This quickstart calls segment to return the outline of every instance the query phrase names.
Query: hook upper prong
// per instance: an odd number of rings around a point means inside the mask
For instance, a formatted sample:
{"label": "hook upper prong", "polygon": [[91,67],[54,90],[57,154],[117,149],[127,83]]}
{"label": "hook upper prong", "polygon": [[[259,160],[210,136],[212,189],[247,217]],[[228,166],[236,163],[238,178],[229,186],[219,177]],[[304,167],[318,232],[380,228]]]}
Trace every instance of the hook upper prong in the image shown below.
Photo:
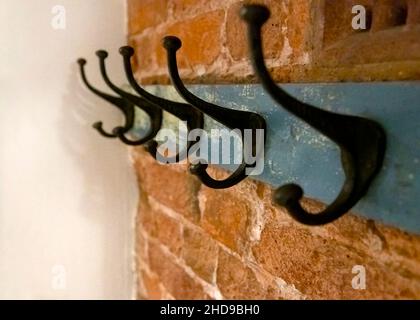
{"label": "hook upper prong", "polygon": [[[108,102],[116,107],[124,113],[126,108],[126,103],[123,99],[116,97],[112,96],[101,91],[91,85],[86,76],[85,67],[87,63],[86,59],[82,58],[78,58],[77,63],[78,63],[82,81],[90,91]],[[99,121],[93,124],[93,128],[99,132],[103,136],[107,138],[116,138],[116,134],[106,132],[103,128],[103,123]]]}
{"label": "hook upper prong", "polygon": [[[202,129],[204,125],[204,119],[203,114],[195,109],[190,105],[165,99],[154,95],[148,92],[139,85],[134,76],[131,64],[131,58],[135,53],[134,49],[129,46],[123,46],[119,51],[123,58],[125,72],[127,80],[135,91],[142,97],[151,103],[182,120],[187,122],[187,127],[188,131],[196,129]],[[160,158],[168,162],[179,162],[187,157],[189,148],[193,145],[193,142],[188,142],[185,149],[174,156],[166,157],[159,155]]]}
{"label": "hook upper prong", "polygon": [[178,51],[182,46],[182,40],[175,36],[165,36],[162,40],[162,44],[165,49],[168,50]]}
{"label": "hook upper prong", "polygon": [[255,25],[260,27],[265,24],[270,17],[270,12],[268,8],[264,6],[260,5],[245,5],[241,8],[240,13],[240,15],[242,19],[248,23],[251,23]]}
{"label": "hook upper prong", "polygon": [[[108,53],[104,50],[99,50],[95,53],[99,59],[100,71],[104,81],[110,88],[112,90],[123,98],[131,103],[130,108],[126,108],[124,113],[125,115],[126,123],[124,127],[118,127],[114,128],[113,133],[115,135],[123,142],[130,145],[141,145],[155,137],[161,128],[162,120],[162,110],[141,97],[132,94],[121,89],[110,80],[107,73],[105,60],[107,59]],[[134,107],[137,107],[144,111],[148,116],[150,120],[150,128],[146,134],[141,138],[136,140],[131,140],[124,135],[133,128],[135,120],[135,111]]]}
{"label": "hook upper prong", "polygon": [[78,62],[79,66],[83,66],[86,65],[87,62],[86,59],[82,58],[79,58],[77,61],[77,64]]}
{"label": "hook upper prong", "polygon": [[124,56],[129,57],[131,58],[135,53],[134,49],[132,47],[128,46],[122,46],[119,50],[120,54]]}
{"label": "hook upper prong", "polygon": [[97,56],[101,59],[105,59],[109,56],[108,52],[102,49],[101,50],[97,50],[96,53]]}

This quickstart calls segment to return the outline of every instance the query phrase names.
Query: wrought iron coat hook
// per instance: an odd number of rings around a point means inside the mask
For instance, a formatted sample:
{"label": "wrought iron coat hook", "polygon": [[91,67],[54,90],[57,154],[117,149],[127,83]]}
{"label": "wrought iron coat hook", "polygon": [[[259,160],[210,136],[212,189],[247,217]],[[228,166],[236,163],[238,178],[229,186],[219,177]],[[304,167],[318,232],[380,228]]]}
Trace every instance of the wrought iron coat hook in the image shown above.
{"label": "wrought iron coat hook", "polygon": [[[98,50],[96,53],[99,59],[100,65],[100,71],[103,78],[105,82],[110,88],[112,90],[123,98],[129,101],[134,105],[145,111],[150,119],[150,128],[148,132],[145,136],[135,142],[140,145],[145,143],[152,139],[156,136],[160,129],[162,124],[162,110],[141,97],[136,96],[125,91],[121,89],[112,82],[109,78],[106,69],[105,61],[109,54],[104,50]],[[125,127],[116,127],[112,132],[119,137],[124,143],[131,143],[131,140],[125,137]]]}
{"label": "wrought iron coat hook", "polygon": [[[134,108],[131,102],[128,101],[119,97],[112,96],[101,91],[92,86],[87,79],[85,72],[85,66],[87,62],[85,59],[81,58],[77,60],[80,70],[82,80],[88,89],[95,94],[99,96],[121,110],[125,117],[125,123],[123,127],[122,131],[127,132],[131,129],[134,123]],[[114,133],[109,133],[104,130],[102,122],[94,122],[93,127],[103,136],[109,138],[115,138],[118,136]]]}
{"label": "wrought iron coat hook", "polygon": [[[139,85],[134,76],[130,60],[134,53],[134,49],[129,46],[124,46],[120,48],[120,53],[123,58],[125,72],[128,81],[134,90],[142,97],[151,103],[182,120],[187,122],[187,127],[188,131],[195,129],[199,129],[203,128],[204,122],[204,118],[202,113],[196,110],[189,105],[184,103],[176,102],[156,96],[148,92]],[[188,151],[194,142],[187,142],[187,148],[173,157],[165,157],[161,156],[161,158],[165,158],[166,161],[171,162],[178,162],[184,159],[188,155]],[[153,154],[156,158],[157,146],[155,143],[155,153]],[[134,141],[131,145],[137,145]]]}
{"label": "wrought iron coat hook", "polygon": [[302,223],[310,225],[322,225],[333,221],[349,211],[366,193],[372,181],[381,168],[384,156],[386,143],[386,137],[385,133],[379,124],[369,119],[332,113],[301,102],[288,94],[273,81],[265,65],[261,41],[261,27],[268,20],[270,13],[266,7],[258,5],[245,5],[241,11],[241,16],[248,26],[248,33],[251,58],[255,72],[259,77],[265,90],[284,108],[313,127],[336,143],[340,147],[342,164],[345,175],[345,181],[340,193],[333,203],[320,213],[316,214],[309,213],[303,209],[299,202],[303,195],[303,190],[299,185],[289,184],[282,186],[276,190],[273,199],[276,203],[287,208],[292,217]]}
{"label": "wrought iron coat hook", "polygon": [[[182,44],[179,38],[172,36],[168,36],[163,38],[163,45],[167,51],[168,67],[172,83],[180,95],[189,103],[198,110],[231,129],[240,129],[244,137],[244,129],[251,129],[254,131],[258,129],[263,129],[265,134],[266,124],[264,119],[258,114],[251,112],[227,109],[210,103],[203,100],[194,95],[186,89],[179,75],[176,57],[177,50],[181,48]],[[246,169],[254,166],[244,163],[245,156],[244,155],[241,165],[227,178],[223,180],[214,180],[206,171],[208,165],[201,163],[191,167],[191,172],[199,177],[203,184],[211,188],[218,189],[229,188],[240,182],[247,177]],[[256,146],[254,138],[252,149],[252,154],[256,154],[258,158],[263,150],[264,146]],[[247,146],[243,144],[243,154],[247,153],[250,154],[251,150],[246,150]]]}

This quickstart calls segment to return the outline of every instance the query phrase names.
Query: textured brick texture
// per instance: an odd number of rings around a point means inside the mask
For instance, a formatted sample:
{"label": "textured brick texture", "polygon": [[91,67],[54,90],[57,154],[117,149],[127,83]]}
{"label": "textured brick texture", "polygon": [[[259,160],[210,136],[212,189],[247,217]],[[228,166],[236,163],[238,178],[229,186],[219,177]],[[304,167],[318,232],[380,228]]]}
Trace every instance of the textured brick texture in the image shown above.
{"label": "textured brick texture", "polygon": [[[297,223],[281,208],[274,207],[271,203],[272,187],[249,179],[232,188],[225,190],[213,190],[197,183],[196,178],[185,172],[185,166],[167,165],[154,169],[158,164],[140,147],[132,154],[141,190],[141,195],[137,220],[137,250],[138,298],[143,299],[380,299],[420,299],[420,237],[350,214],[329,225],[321,227],[307,227]],[[352,288],[353,268],[357,264],[366,268],[366,290],[356,290]],[[313,200],[305,199],[304,206],[313,212],[321,210],[324,205]],[[219,178],[227,173],[212,167],[211,174]],[[160,183],[151,185],[146,179],[150,174]],[[167,194],[174,195],[173,201],[167,201]]]}
{"label": "textured brick texture", "polygon": [[[140,198],[136,223],[136,262],[138,299],[420,299],[420,238],[350,213],[332,224],[320,227],[307,227],[297,223],[281,208],[273,206],[271,202],[272,187],[249,179],[230,189],[212,190],[204,186],[188,172],[186,165],[159,165],[139,146],[132,153],[140,190]],[[263,30],[265,57],[275,79],[282,82],[318,81],[355,81],[420,79],[420,1],[414,0],[266,0],[262,1],[244,1],[265,3],[272,10],[272,16]],[[255,81],[249,61],[244,25],[237,16],[242,0],[128,0],[128,42],[136,48],[136,58],[133,62],[142,83],[167,83],[166,56],[159,40],[165,35],[178,35],[185,45],[177,54],[183,80],[194,83],[247,83]],[[351,9],[354,4],[365,4],[368,15],[368,29],[361,31],[351,29]],[[366,288],[358,291],[352,287],[353,269],[357,264],[366,268]],[[305,198],[303,205],[314,212],[321,210],[324,204]],[[213,167],[210,174],[220,178],[227,173]]]}
{"label": "textured brick texture", "polygon": [[[161,44],[161,38],[166,35],[176,35],[182,39],[184,45],[178,53],[180,71],[184,81],[192,83],[203,82],[207,83],[252,82],[256,80],[249,62],[245,26],[238,16],[241,5],[245,3],[263,3],[271,9],[272,16],[263,29],[263,41],[266,60],[277,82],[403,80],[420,78],[420,52],[419,48],[420,20],[420,5],[418,0],[259,0],[155,0],[128,0],[129,34],[129,41],[137,50],[136,58],[138,66],[137,76],[144,83],[168,83],[166,56]],[[364,5],[367,10],[368,30],[353,30],[352,25],[352,7],[356,4]]]}

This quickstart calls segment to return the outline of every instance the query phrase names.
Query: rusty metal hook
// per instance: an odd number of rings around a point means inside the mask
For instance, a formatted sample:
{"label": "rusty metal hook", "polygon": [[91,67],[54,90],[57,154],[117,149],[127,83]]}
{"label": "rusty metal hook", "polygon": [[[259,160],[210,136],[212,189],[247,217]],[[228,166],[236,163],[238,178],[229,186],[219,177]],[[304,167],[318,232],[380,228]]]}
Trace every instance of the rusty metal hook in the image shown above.
{"label": "rusty metal hook", "polygon": [[[133,48],[129,46],[122,46],[119,51],[123,58],[125,72],[127,80],[134,90],[142,97],[157,107],[175,116],[181,120],[186,122],[188,131],[196,129],[202,129],[204,125],[204,118],[203,114],[189,105],[189,104],[172,101],[154,95],[148,92],[139,85],[134,76],[131,64],[131,58],[135,53]],[[161,159],[165,159],[166,162],[178,162],[184,159],[188,156],[188,151],[194,142],[192,141],[188,141],[186,149],[171,157],[160,156]],[[157,144],[155,144],[153,148],[150,148],[149,152],[154,151],[153,155],[156,159],[157,155]]]}
{"label": "rusty metal hook", "polygon": [[250,53],[253,66],[265,89],[278,104],[314,128],[337,144],[340,148],[342,165],[345,175],[345,181],[341,191],[335,200],[324,210],[316,214],[310,213],[303,209],[299,202],[303,195],[303,191],[301,187],[295,184],[289,184],[279,187],[275,192],[273,198],[274,202],[287,208],[290,215],[299,222],[309,225],[322,225],[336,220],[347,212],[366,194],[371,183],[380,170],[383,162],[386,144],[386,134],[379,124],[371,120],[364,118],[333,113],[323,110],[302,102],[291,96],[276,84],[271,77],[265,65],[261,37],[261,28],[268,19],[271,12],[264,6],[258,5],[245,5],[241,10],[241,17],[247,23]]}
{"label": "rusty metal hook", "polygon": [[[108,57],[108,53],[104,50],[99,50],[95,53],[99,59],[100,69],[101,74],[105,82],[110,88],[112,90],[123,98],[131,102],[135,106],[143,110],[148,116],[150,120],[150,128],[147,134],[143,137],[135,141],[136,145],[140,145],[151,140],[156,136],[160,129],[162,124],[162,110],[141,97],[136,96],[125,91],[121,89],[112,82],[109,78],[106,70],[106,66],[105,61]],[[125,137],[125,127],[116,127],[113,132],[121,141],[128,144],[133,141]],[[129,115],[131,117],[135,117],[134,107]]]}
{"label": "rusty metal hook", "polygon": [[[125,133],[129,131],[132,127],[134,123],[134,108],[133,104],[129,101],[125,99],[118,97],[113,96],[105,93],[92,86],[87,79],[85,71],[85,66],[87,62],[85,58],[81,58],[76,61],[79,65],[80,70],[81,78],[83,82],[90,91],[107,101],[116,107],[124,114],[125,118],[125,123],[123,127],[121,127],[121,131]],[[106,132],[103,128],[103,122],[99,121],[93,124],[93,128],[97,130],[101,135],[107,138],[116,138],[117,136],[114,132],[110,133]]]}
{"label": "rusty metal hook", "polygon": [[[227,127],[231,129],[239,129],[244,137],[245,129],[252,129],[254,132],[259,129],[263,130],[265,136],[266,126],[264,118],[257,114],[252,112],[235,110],[224,108],[205,101],[192,94],[184,85],[179,75],[176,56],[177,51],[181,48],[182,44],[181,40],[174,36],[167,36],[163,38],[163,45],[167,52],[168,68],[172,83],[180,95],[190,104],[199,111],[209,116]],[[197,164],[191,167],[191,172],[199,177],[200,180],[207,186],[211,188],[218,189],[229,188],[240,182],[247,177],[246,170],[256,164],[246,164],[244,160],[244,156],[240,165],[229,177],[223,180],[215,180],[206,171],[208,164],[204,163]],[[255,139],[251,150],[246,150],[247,146],[243,144],[243,155],[251,152],[259,157],[264,147],[255,145]]]}

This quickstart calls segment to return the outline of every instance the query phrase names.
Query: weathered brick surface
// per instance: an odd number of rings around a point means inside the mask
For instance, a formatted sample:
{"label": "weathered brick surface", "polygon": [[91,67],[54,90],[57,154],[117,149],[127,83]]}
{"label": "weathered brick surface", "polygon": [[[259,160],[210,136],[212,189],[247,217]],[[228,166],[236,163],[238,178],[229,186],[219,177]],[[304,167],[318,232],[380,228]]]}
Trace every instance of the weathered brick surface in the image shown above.
{"label": "weathered brick surface", "polygon": [[[321,55],[322,59],[325,60],[325,64],[331,67],[338,66],[348,66],[370,64],[384,62],[391,62],[397,60],[417,61],[420,57],[420,53],[416,50],[420,48],[420,43],[417,43],[420,29],[416,30],[409,30],[391,34],[385,32],[378,32],[373,38],[365,33],[356,39],[349,39],[347,43],[355,47],[355,50],[348,52],[344,52],[344,48],[340,46],[334,47],[324,51]],[[381,50],[385,42],[387,45],[387,50]],[[414,49],[409,52],[404,51],[408,48]],[[418,74],[420,70],[413,70]]]}
{"label": "weathered brick surface", "polygon": [[[319,65],[327,68],[315,69],[316,72],[321,73],[336,74],[331,78],[350,80],[362,80],[366,81],[396,79],[394,80],[418,79],[420,74],[418,62],[420,61],[419,43],[420,25],[416,21],[418,6],[403,0],[394,0],[376,1],[368,0],[358,1],[354,0],[342,1],[335,1],[327,0],[325,8],[323,38],[314,58]],[[351,22],[353,16],[350,10],[355,3],[365,5],[371,17],[371,28],[366,30],[353,30]]]}
{"label": "weathered brick surface", "polygon": [[[217,273],[217,284],[225,298],[230,299],[280,299],[281,297],[279,289],[275,282],[268,282],[258,278],[256,272],[246,265],[239,259],[227,253],[223,250],[220,250],[219,257],[219,263]],[[261,279],[263,275],[259,275]]]}
{"label": "weathered brick surface", "polygon": [[150,268],[159,278],[164,286],[175,299],[209,299],[209,297],[203,290],[202,286],[195,281],[191,276],[187,274],[185,270],[175,262],[171,256],[164,252],[160,246],[152,243],[150,246],[149,254]]}
{"label": "weathered brick surface", "polygon": [[150,236],[159,240],[163,244],[169,248],[175,255],[179,255],[181,251],[183,243],[182,230],[182,226],[179,222],[163,213],[157,209],[152,208],[149,204],[147,200],[145,200],[141,210],[142,215],[139,215],[139,224],[148,234]]}
{"label": "weathered brick surface", "polygon": [[[276,225],[275,221],[270,221],[262,234],[261,242],[252,249],[258,263],[269,272],[283,279],[288,283],[293,283],[299,291],[308,296],[314,298],[353,299],[366,298],[370,299],[385,298],[412,298],[420,296],[419,269],[417,264],[417,270],[404,270],[407,266],[402,267],[399,263],[394,263],[384,257],[382,261],[382,254],[387,255],[381,249],[371,256],[369,251],[364,251],[349,243],[342,243],[333,237],[329,238],[328,235],[318,235],[311,230],[294,225],[282,226]],[[354,290],[352,286],[352,268],[356,265],[362,265],[366,268],[367,280],[367,290]]]}
{"label": "weathered brick surface", "polygon": [[[271,10],[271,16],[263,28],[263,45],[265,58],[272,59],[283,65],[291,63],[298,63],[305,60],[305,54],[309,53],[310,37],[310,1],[304,0],[292,1],[289,3],[278,1],[250,1],[238,2],[229,7],[227,13],[226,28],[227,46],[231,55],[234,60],[249,60],[249,52],[246,28],[246,24],[240,19],[239,14],[240,8],[246,3],[260,3],[265,5]],[[299,17],[295,20],[291,17]]]}
{"label": "weathered brick surface", "polygon": [[205,11],[211,11],[220,8],[224,6],[225,0],[169,0],[169,5],[173,11],[173,16],[176,18],[194,16],[201,14]]}
{"label": "weathered brick surface", "polygon": [[[227,13],[226,26],[227,46],[231,55],[234,60],[240,60],[247,59],[249,50],[247,40],[246,28],[246,24],[240,19],[239,14],[240,8],[243,6],[244,2],[238,2],[229,7]],[[286,12],[283,10],[281,2],[275,2],[265,1],[269,6],[272,14],[269,20],[263,30],[263,34],[265,53],[266,58],[278,58],[281,54],[284,43],[284,36],[282,30],[285,24],[286,18]]]}
{"label": "weathered brick surface", "polygon": [[141,277],[141,286],[142,286],[141,290],[138,294],[140,299],[146,299],[157,300],[164,299],[165,295],[164,290],[158,276],[157,276],[153,274],[151,275],[144,270],[139,270],[139,277]]}
{"label": "weathered brick surface", "polygon": [[137,68],[133,70],[138,70],[138,72],[146,71],[152,69],[157,69],[156,51],[161,49],[160,41],[161,37],[160,37],[155,33],[147,33],[134,37],[130,38],[129,43],[132,46],[136,49],[134,57],[131,59],[133,67]]}
{"label": "weathered brick surface", "polygon": [[410,25],[420,24],[420,2],[416,0],[407,0],[408,14],[407,20],[407,24]]}
{"label": "weathered brick surface", "polygon": [[197,193],[200,186],[199,181],[193,175],[189,174],[186,166],[176,164],[174,165],[163,165],[158,163],[148,154],[139,147],[134,153],[135,163],[136,171],[138,175],[139,184],[142,191],[151,196],[163,204],[184,215],[192,221],[198,222],[200,218],[198,207]]}
{"label": "weathered brick surface", "polygon": [[[261,3],[267,5],[273,13],[263,30],[264,53],[275,80],[281,82],[402,80],[409,79],[420,79],[420,59],[418,47],[420,16],[419,3],[415,0],[387,0],[383,1],[363,0],[297,0],[293,1],[253,0],[210,1],[196,0],[148,1],[128,0],[129,20],[129,41],[138,49],[137,56],[139,64],[138,78],[145,83],[169,83],[165,52],[162,48],[160,41],[163,36],[171,34],[179,36],[184,44],[178,55],[179,65],[185,82],[203,83],[252,82],[257,80],[250,66],[245,24],[237,17],[240,6],[244,3]],[[351,24],[353,16],[351,10],[354,4],[363,5],[367,8],[371,29],[363,32],[353,29]]]}
{"label": "weathered brick surface", "polygon": [[405,24],[407,20],[408,13],[407,8],[407,2],[404,0],[383,0],[376,3],[374,6],[375,11],[372,26],[372,31],[378,31],[390,28],[396,26],[400,26]]}
{"label": "weathered brick surface", "polygon": [[167,0],[127,0],[128,22],[129,34],[135,34],[141,32],[148,27],[152,27],[164,22],[167,18],[168,11]]}
{"label": "weathered brick surface", "polygon": [[[249,179],[230,189],[213,190],[201,185],[188,171],[186,165],[159,165],[141,148],[134,148],[132,154],[140,190],[140,200],[136,225],[136,261],[138,280],[138,297],[144,299],[341,299],[420,298],[420,237],[350,214],[330,224],[320,227],[306,227],[295,222],[284,209],[276,207],[271,203],[272,187]],[[270,7],[273,15],[263,30],[264,51],[267,63],[275,80],[280,82],[315,81],[363,81],[420,79],[420,0],[295,0],[291,1],[255,0],[176,0],[158,1],[128,0],[129,31],[128,40],[137,50],[133,63],[139,79],[145,83],[168,83],[166,55],[161,45],[163,35],[177,35],[183,40],[183,47],[177,55],[183,81],[196,83],[251,82],[256,80],[250,65],[244,25],[238,17],[238,10],[243,2],[264,3]],[[355,4],[365,5],[371,15],[370,28],[364,31],[353,30],[351,8]],[[352,287],[353,269],[357,264],[366,268],[366,290],[357,290]],[[312,212],[321,211],[324,205],[314,200],[304,199],[303,206]],[[226,177],[226,172],[212,167],[209,172],[218,179]]]}
{"label": "weathered brick surface", "polygon": [[357,31],[352,28],[352,17],[353,19],[352,8],[355,5],[363,5],[371,15],[373,0],[358,0],[344,1],[326,0],[325,3],[323,31],[323,46],[329,46],[353,34],[365,31]]}
{"label": "weathered brick surface", "polygon": [[[167,35],[171,35],[179,37],[182,41],[182,47],[177,54],[179,68],[192,68],[198,65],[209,65],[214,62],[220,53],[222,45],[220,41],[221,33],[221,28],[224,18],[224,10],[218,10],[209,12],[184,21],[177,22],[167,28],[162,34]],[[160,49],[156,51],[158,66],[163,67],[167,66],[166,51]]]}
{"label": "weathered brick surface", "polygon": [[252,203],[243,200],[243,198],[237,196],[232,192],[217,192],[218,190],[213,190],[206,188],[201,195],[204,208],[202,225],[204,230],[209,233],[213,237],[225,245],[233,250],[242,252],[247,242],[248,234],[248,230],[250,222],[249,218],[252,213]]}
{"label": "weathered brick surface", "polygon": [[[258,236],[261,220],[264,209],[259,199],[259,186],[251,181],[245,181],[229,189],[217,190],[203,186],[200,190],[199,195],[199,204],[202,216],[202,220],[201,227],[215,239],[235,252],[243,254],[247,252],[251,242],[255,240]],[[227,172],[212,167],[207,171],[216,179],[222,179],[227,177]]]}
{"label": "weathered brick surface", "polygon": [[[331,224],[321,227],[305,227],[293,221],[285,211],[272,205],[271,200],[272,189],[264,184],[248,180],[230,189],[219,192],[202,187],[197,195],[200,213],[203,217],[201,224],[195,224],[184,218],[183,213],[165,209],[161,212],[147,211],[147,205],[140,205],[139,217],[138,231],[138,270],[149,269],[148,278],[142,275],[141,292],[151,292],[147,298],[158,298],[163,295],[176,298],[275,299],[345,299],[420,298],[420,238],[350,214]],[[366,267],[366,290],[354,290],[351,282],[355,276],[352,271],[357,264]],[[315,212],[325,207],[317,201],[305,200],[303,204],[309,210]],[[225,176],[225,172],[211,168],[211,174],[218,179]],[[157,216],[154,224],[148,221],[150,213]],[[175,225],[183,225],[181,234]],[[169,191],[172,185],[160,186]],[[207,292],[203,283],[208,283]],[[144,233],[149,240],[144,239]]]}
{"label": "weathered brick surface", "polygon": [[187,265],[192,268],[197,275],[207,282],[212,283],[215,281],[215,273],[217,265],[217,259],[219,247],[215,241],[206,233],[187,227],[184,230],[184,245],[182,251],[182,257]]}

